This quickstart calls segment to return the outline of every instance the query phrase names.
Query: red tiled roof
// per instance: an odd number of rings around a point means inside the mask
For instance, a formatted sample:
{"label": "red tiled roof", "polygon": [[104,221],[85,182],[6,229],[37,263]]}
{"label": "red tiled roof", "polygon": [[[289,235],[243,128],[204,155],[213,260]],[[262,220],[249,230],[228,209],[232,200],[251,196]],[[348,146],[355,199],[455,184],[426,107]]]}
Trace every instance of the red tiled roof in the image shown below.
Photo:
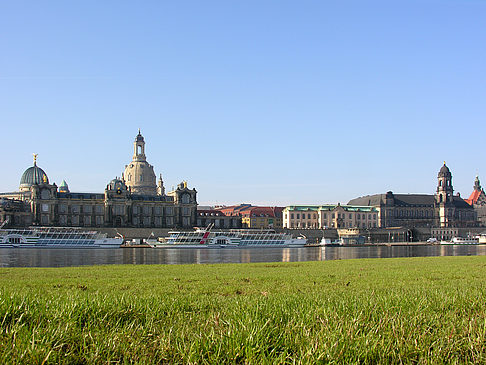
{"label": "red tiled roof", "polygon": [[224,215],[231,216],[236,216],[240,215],[241,212],[251,207],[251,205],[249,204],[239,204],[241,205],[230,206],[222,208],[218,208],[218,210],[222,212]]}
{"label": "red tiled roof", "polygon": [[465,199],[466,202],[470,205],[476,204],[482,192],[483,191],[478,190],[474,190],[468,199]]}
{"label": "red tiled roof", "polygon": [[221,212],[225,215],[230,216],[246,216],[244,217],[253,216],[264,216],[268,217],[281,218],[284,207],[270,207],[252,206],[249,204],[242,204],[238,205],[221,208],[216,209]]}
{"label": "red tiled roof", "polygon": [[283,207],[252,207],[242,212],[242,216],[268,217],[277,218],[281,218],[282,216]]}

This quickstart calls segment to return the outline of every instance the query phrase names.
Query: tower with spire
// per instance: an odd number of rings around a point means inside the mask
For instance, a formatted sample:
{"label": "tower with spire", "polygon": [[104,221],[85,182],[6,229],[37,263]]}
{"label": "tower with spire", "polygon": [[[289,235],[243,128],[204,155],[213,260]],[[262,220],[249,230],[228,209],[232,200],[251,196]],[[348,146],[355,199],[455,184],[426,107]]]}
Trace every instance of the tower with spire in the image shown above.
{"label": "tower with spire", "polygon": [[140,130],[139,128],[138,134],[135,138],[134,145],[134,152],[131,163],[125,166],[125,170],[123,174],[123,181],[133,194],[142,195],[153,196],[157,195],[157,191],[156,178],[153,166],[147,162],[145,152],[145,142]]}
{"label": "tower with spire", "polygon": [[163,183],[162,174],[160,174],[159,177],[157,189],[157,194],[161,196],[164,196],[165,194],[165,188]]}
{"label": "tower with spire", "polygon": [[437,190],[435,196],[435,203],[438,209],[438,219],[439,227],[450,227],[450,221],[454,218],[454,213],[453,194],[452,175],[444,160],[444,163],[440,170],[438,174],[438,183]]}
{"label": "tower with spire", "polygon": [[438,174],[438,183],[436,197],[436,203],[440,204],[444,204],[452,202],[453,194],[452,175],[449,169],[444,161],[444,163]]}

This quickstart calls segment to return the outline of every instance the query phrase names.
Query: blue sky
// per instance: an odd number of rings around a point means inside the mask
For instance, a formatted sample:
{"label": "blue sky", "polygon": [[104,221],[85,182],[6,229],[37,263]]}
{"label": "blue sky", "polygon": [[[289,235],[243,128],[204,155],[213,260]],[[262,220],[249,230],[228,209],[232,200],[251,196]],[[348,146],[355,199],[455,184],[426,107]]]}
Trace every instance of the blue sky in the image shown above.
{"label": "blue sky", "polygon": [[281,1],[84,1],[0,1],[0,121],[2,128],[3,165],[0,192],[17,190],[22,172],[32,164],[32,152],[39,153],[38,163],[53,182],[67,181],[72,191],[101,192],[112,178],[119,176],[132,156],[132,144],[139,127],[145,137],[148,160],[162,176],[168,189],[183,180],[198,190],[199,204],[251,203],[277,205],[345,202],[354,197],[391,190],[397,193],[434,193],[437,174],[444,160],[452,170],[455,190],[468,197],[477,173],[486,182],[484,139],[486,128],[486,1]]}

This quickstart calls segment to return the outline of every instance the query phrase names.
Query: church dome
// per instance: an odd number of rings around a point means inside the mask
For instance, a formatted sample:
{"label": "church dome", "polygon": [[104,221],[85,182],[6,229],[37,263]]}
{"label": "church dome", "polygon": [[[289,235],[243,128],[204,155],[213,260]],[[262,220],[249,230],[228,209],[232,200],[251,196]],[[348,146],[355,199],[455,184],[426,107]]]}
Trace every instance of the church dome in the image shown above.
{"label": "church dome", "polygon": [[121,180],[117,178],[114,179],[109,182],[108,187],[108,189],[111,190],[115,190],[119,189],[122,190],[126,190],[126,186],[124,182]]}
{"label": "church dome", "polygon": [[444,165],[441,168],[439,172],[439,176],[451,176],[451,173],[449,169],[446,165],[444,161]]}
{"label": "church dome", "polygon": [[47,175],[41,168],[36,165],[36,161],[34,161],[34,166],[28,168],[23,174],[20,181],[20,190],[28,190],[33,185],[40,184],[44,184],[42,183],[48,184],[49,182]]}
{"label": "church dome", "polygon": [[134,146],[134,154],[131,162],[126,167],[123,175],[126,186],[130,187],[132,193],[135,194],[152,196],[157,195],[157,191],[156,178],[153,166],[146,161],[145,150],[145,141],[139,130],[139,132],[135,139]]}

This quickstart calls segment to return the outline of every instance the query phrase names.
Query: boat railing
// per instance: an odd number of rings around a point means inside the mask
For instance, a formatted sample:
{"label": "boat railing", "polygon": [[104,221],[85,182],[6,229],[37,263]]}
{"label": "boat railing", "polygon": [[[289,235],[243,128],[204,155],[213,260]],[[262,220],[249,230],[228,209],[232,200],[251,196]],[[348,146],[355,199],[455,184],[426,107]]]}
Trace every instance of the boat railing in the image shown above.
{"label": "boat railing", "polygon": [[[279,233],[274,230],[217,230],[209,232],[208,243],[214,242],[221,237],[225,237],[231,240],[241,242],[243,246],[250,241],[252,245],[283,244],[291,240],[292,240],[292,235],[287,233]],[[193,244],[200,242],[207,230],[197,230],[193,231],[173,231],[169,232],[169,236],[164,240],[169,243],[178,243],[182,244],[189,243]]]}
{"label": "boat railing", "polygon": [[39,237],[43,238],[48,237],[55,239],[96,239],[105,238],[106,234],[95,231],[86,231],[76,227],[28,227],[30,228],[16,229],[0,229],[0,235],[15,234],[25,236],[32,236]]}

